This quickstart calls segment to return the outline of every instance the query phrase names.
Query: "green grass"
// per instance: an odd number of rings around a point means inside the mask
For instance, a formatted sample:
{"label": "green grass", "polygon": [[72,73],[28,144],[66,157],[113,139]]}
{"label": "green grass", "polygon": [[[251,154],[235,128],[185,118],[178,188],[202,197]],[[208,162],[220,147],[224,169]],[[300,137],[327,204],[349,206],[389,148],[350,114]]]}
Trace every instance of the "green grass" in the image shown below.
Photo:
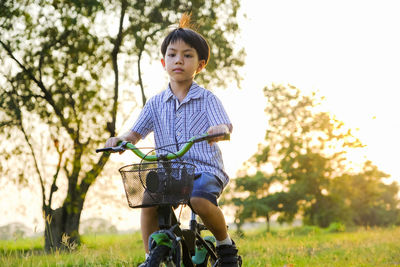
{"label": "green grass", "polygon": [[[303,227],[291,229],[273,231],[269,233],[262,229],[247,231],[244,237],[239,237],[233,231],[231,234],[238,246],[244,261],[243,266],[348,266],[400,266],[400,227],[383,229],[359,229],[355,231],[333,233],[313,227]],[[121,235],[95,235],[82,237],[83,244],[78,248],[70,253],[61,253],[47,254],[43,253],[43,238],[8,241],[0,241],[0,266],[136,266],[145,258],[139,233]]]}
{"label": "green grass", "polygon": [[143,261],[144,255],[142,251],[142,243],[139,232],[134,234],[118,235],[101,235],[81,236],[82,242],[80,247],[69,253],[65,252],[58,252],[51,254],[44,253],[43,248],[44,241],[43,238],[29,239],[10,241],[0,241],[0,266],[92,266],[132,266],[132,263],[138,263]]}
{"label": "green grass", "polygon": [[293,231],[277,232],[270,234],[260,231],[255,231],[248,235],[239,243],[241,252],[244,256],[247,266],[290,266],[290,264],[297,266],[400,266],[400,228],[360,230],[354,232],[328,233],[321,230],[317,231],[311,231],[307,234],[297,234]]}

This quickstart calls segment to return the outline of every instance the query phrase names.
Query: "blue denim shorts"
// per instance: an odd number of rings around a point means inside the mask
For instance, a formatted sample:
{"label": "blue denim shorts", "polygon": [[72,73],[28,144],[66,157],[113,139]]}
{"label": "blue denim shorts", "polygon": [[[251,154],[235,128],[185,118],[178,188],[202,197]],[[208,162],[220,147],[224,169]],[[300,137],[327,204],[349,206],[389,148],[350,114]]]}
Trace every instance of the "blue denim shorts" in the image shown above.
{"label": "blue denim shorts", "polygon": [[212,202],[214,205],[218,206],[217,200],[218,198],[221,194],[223,190],[223,185],[221,181],[214,175],[210,173],[205,172],[203,173],[199,173],[195,175],[195,178],[192,192],[191,197],[197,197],[204,198]]}

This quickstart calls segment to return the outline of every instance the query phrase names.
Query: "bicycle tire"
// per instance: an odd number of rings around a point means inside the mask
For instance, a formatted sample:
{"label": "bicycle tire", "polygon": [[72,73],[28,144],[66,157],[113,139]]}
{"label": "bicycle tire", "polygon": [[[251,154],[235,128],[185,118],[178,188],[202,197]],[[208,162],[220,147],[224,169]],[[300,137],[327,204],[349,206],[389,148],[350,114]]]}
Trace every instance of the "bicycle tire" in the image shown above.
{"label": "bicycle tire", "polygon": [[[201,264],[197,264],[196,267],[210,267],[214,266],[215,262],[214,258],[213,260],[209,253],[207,253],[204,262]],[[206,240],[205,242],[209,243],[208,244],[214,252],[216,255],[216,250],[214,245],[213,243]]]}
{"label": "bicycle tire", "polygon": [[167,246],[161,245],[160,246],[156,246],[151,252],[149,256],[148,263],[147,267],[176,267],[176,265],[173,261],[169,260],[166,259],[168,254],[169,254],[171,248]]}

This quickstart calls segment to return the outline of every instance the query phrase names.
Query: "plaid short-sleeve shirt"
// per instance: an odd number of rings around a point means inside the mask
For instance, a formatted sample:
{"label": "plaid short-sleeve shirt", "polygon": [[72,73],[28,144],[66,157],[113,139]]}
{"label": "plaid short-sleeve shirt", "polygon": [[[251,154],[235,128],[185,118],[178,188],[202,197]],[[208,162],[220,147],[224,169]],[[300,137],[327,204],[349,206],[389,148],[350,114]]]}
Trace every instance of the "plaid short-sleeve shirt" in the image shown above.
{"label": "plaid short-sleeve shirt", "polygon": [[[131,130],[138,133],[144,138],[151,132],[154,132],[155,146],[160,147],[168,146],[167,149],[173,152],[177,151],[185,144],[178,144],[188,140],[192,137],[207,132],[210,126],[225,124],[232,130],[232,125],[228,116],[222,105],[221,101],[211,92],[201,87],[197,83],[193,82],[185,99],[180,103],[169,87],[165,90],[149,99]],[[183,160],[196,165],[196,173],[207,172],[214,174],[220,179],[224,186],[228,183],[229,179],[225,171],[221,152],[217,144],[211,146],[206,142],[201,142],[193,145],[191,149],[183,156]],[[179,145],[167,146],[176,143]]]}

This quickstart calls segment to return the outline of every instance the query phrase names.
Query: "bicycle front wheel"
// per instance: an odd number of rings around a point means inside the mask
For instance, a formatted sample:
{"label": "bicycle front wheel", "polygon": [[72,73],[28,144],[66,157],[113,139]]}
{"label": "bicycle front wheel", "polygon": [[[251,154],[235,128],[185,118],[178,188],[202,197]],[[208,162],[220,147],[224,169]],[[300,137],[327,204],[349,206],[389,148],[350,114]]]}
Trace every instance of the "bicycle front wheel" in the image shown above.
{"label": "bicycle front wheel", "polygon": [[148,266],[153,267],[177,267],[173,261],[174,260],[169,258],[170,249],[172,249],[170,247],[162,245],[155,247],[151,252],[149,256],[149,262]]}

